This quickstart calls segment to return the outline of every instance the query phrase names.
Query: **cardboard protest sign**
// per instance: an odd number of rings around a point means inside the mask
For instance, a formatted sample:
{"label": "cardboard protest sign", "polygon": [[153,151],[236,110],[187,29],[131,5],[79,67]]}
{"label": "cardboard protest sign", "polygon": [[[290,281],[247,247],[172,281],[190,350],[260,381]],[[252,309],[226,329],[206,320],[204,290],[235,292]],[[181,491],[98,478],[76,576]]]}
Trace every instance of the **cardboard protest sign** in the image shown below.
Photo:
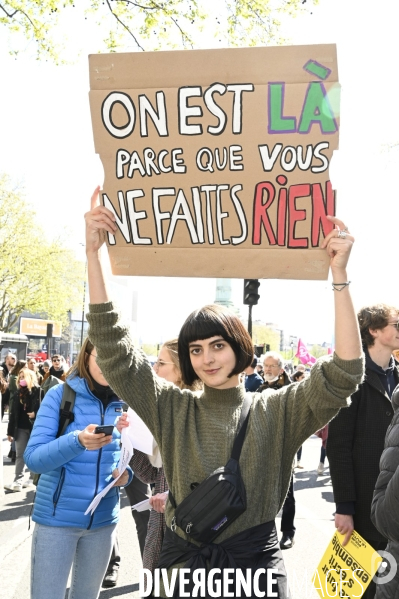
{"label": "cardboard protest sign", "polygon": [[104,167],[105,181],[101,201],[114,212],[119,230],[115,236],[107,235],[113,274],[262,278],[326,279],[328,271],[328,261],[325,251],[319,248],[324,236],[332,229],[325,214],[335,214],[335,195],[329,179],[328,168],[334,150],[338,145],[338,115],[339,93],[336,51],[335,45],[305,46],[116,54],[98,54],[90,56],[90,101],[95,147]]}
{"label": "cardboard protest sign", "polygon": [[315,573],[312,582],[319,595],[324,599],[328,597],[336,597],[354,599],[361,597],[377,571],[383,559],[355,530],[346,546],[341,545],[345,535],[335,532]]}

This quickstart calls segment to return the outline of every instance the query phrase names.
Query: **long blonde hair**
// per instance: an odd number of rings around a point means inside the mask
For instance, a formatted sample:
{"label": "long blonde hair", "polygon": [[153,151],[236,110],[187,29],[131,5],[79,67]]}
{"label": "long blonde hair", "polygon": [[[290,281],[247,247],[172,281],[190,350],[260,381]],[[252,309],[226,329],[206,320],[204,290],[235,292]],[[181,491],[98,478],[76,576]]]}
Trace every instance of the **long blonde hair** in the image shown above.
{"label": "long blonde hair", "polygon": [[21,374],[26,381],[27,383],[27,388],[31,391],[33,387],[39,386],[38,385],[37,378],[34,372],[27,367],[23,367],[19,372],[17,376],[17,384],[18,388],[22,388],[21,387],[19,383],[22,377],[21,378]]}
{"label": "long blonde hair", "polygon": [[178,374],[178,378],[175,385],[181,389],[189,389],[193,391],[202,389],[202,384],[199,380],[194,382],[191,386],[187,385],[183,382],[178,353],[178,339],[176,338],[163,343],[162,347],[166,348],[169,353],[172,362]]}

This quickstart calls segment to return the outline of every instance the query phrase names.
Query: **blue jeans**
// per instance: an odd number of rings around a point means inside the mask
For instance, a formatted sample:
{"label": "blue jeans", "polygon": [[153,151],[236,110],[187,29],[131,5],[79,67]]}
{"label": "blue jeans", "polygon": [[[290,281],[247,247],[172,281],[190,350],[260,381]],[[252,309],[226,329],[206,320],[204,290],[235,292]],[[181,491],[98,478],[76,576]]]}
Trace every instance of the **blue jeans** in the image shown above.
{"label": "blue jeans", "polygon": [[114,540],[116,524],[89,530],[80,528],[58,527],[47,526],[36,523],[32,538],[31,575],[31,599],[64,599],[69,573],[72,565],[71,587],[69,593],[69,599],[98,599],[103,578],[108,565]]}

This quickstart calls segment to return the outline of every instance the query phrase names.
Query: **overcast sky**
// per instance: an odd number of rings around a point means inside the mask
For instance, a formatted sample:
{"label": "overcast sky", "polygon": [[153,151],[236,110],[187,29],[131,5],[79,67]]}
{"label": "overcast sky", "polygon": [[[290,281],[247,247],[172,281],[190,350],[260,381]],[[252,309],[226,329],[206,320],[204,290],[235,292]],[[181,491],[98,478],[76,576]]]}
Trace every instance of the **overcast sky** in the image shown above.
{"label": "overcast sky", "polygon": [[[337,43],[340,80],[342,86],[341,109],[340,152],[333,159],[330,171],[333,184],[338,190],[338,213],[357,238],[350,267],[350,276],[356,307],[380,301],[399,304],[396,269],[399,199],[396,185],[399,162],[399,120],[397,116],[398,0],[384,0],[379,3],[356,0],[320,0],[320,6],[313,9],[313,14],[285,22],[281,34],[296,43]],[[53,234],[67,230],[68,243],[82,255],[83,219],[93,187],[102,181],[102,166],[94,152],[89,111],[87,54],[96,50],[87,39],[82,49],[82,57],[75,65],[57,67],[22,56],[16,60],[8,56],[3,36],[0,48],[4,92],[0,95],[1,125],[0,169],[25,184],[27,193],[47,231]],[[308,342],[329,341],[332,334],[332,290],[328,282],[307,282],[263,280],[260,287],[261,299],[254,311],[254,317],[276,323],[289,334],[299,336]],[[215,280],[148,278],[133,279],[133,285],[139,288],[139,328],[141,336],[157,339],[176,335],[183,319],[192,309],[215,299]],[[242,281],[233,281],[234,299],[240,306],[242,299]],[[203,38],[204,46],[211,43]]]}

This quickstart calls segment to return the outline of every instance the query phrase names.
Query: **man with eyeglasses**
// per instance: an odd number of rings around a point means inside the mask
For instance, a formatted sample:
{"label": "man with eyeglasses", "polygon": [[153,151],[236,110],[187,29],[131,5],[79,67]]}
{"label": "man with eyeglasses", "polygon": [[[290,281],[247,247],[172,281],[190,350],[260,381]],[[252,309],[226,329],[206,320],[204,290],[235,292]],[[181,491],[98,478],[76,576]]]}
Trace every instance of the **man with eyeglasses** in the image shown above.
{"label": "man with eyeglasses", "polygon": [[[399,349],[399,309],[383,304],[362,308],[358,314],[358,319],[365,357],[366,369],[365,379],[356,392],[351,397],[351,405],[346,409],[341,409],[339,413],[329,424],[329,434],[327,444],[327,454],[336,506],[335,525],[339,532],[345,534],[344,545],[348,542],[353,528],[378,551],[386,547],[387,541],[372,524],[370,513],[374,489],[379,473],[379,461],[384,447],[385,435],[394,411],[391,402],[391,397],[394,389],[399,382],[399,367],[392,355],[395,350]],[[361,599],[371,599],[375,593],[375,583],[371,582]]]}

